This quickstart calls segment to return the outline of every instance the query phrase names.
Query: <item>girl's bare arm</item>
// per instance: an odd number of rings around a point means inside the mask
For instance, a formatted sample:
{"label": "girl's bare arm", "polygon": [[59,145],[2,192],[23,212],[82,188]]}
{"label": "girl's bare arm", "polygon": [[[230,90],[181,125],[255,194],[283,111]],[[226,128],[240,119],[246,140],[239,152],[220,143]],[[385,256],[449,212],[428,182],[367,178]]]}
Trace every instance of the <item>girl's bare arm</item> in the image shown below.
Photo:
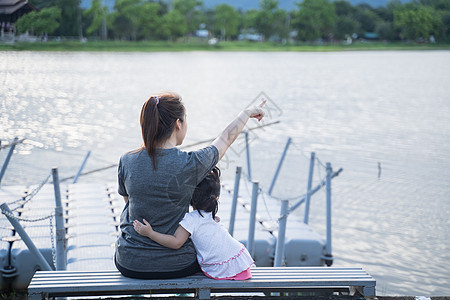
{"label": "girl's bare arm", "polygon": [[133,222],[134,229],[141,235],[145,236],[151,239],[159,244],[172,249],[179,249],[186,241],[189,237],[190,233],[181,226],[179,226],[173,235],[164,234],[154,231],[150,225],[147,220],[143,219],[145,225],[137,220]]}

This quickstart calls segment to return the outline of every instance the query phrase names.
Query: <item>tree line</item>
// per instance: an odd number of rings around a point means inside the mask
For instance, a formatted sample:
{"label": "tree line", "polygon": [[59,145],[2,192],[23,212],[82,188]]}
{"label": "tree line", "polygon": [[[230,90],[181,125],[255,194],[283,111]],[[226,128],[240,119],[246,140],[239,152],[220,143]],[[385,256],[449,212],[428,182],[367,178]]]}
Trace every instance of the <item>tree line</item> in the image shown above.
{"label": "tree line", "polygon": [[367,4],[354,5],[344,0],[304,0],[296,4],[297,8],[289,12],[279,8],[276,0],[260,0],[259,8],[245,11],[238,10],[227,4],[221,4],[212,9],[206,9],[201,0],[174,0],[170,1],[132,0],[117,0],[112,11],[102,5],[102,0],[93,0],[90,9],[80,9],[80,0],[28,0],[40,10],[23,16],[15,23],[18,33],[29,32],[35,35],[72,36],[102,39],[139,41],[144,40],[172,40],[187,39],[199,32],[208,33],[208,37],[215,37],[221,40],[231,41],[244,37],[276,42],[307,41],[325,40],[329,41],[360,37],[394,41],[399,40],[425,41],[429,40],[450,41],[450,0],[416,0],[404,4],[399,0],[393,0],[385,7],[372,7]]}

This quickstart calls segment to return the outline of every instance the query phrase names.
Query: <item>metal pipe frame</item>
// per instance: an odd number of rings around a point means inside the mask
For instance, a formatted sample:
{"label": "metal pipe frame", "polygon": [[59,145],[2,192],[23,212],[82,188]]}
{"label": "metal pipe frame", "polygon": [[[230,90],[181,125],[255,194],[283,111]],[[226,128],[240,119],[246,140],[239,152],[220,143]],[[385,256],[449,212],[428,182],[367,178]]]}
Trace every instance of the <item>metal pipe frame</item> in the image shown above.
{"label": "metal pipe frame", "polygon": [[310,202],[311,194],[311,189],[313,177],[314,165],[315,156],[315,152],[311,152],[310,165],[309,170],[309,174],[307,186],[307,192],[305,200],[306,201],[305,203],[304,222],[306,224],[308,224],[309,220]]}
{"label": "metal pipe frame", "polygon": [[288,200],[282,200],[281,203],[281,209],[279,223],[278,237],[277,238],[275,253],[274,267],[281,267],[283,264],[284,253],[285,241],[286,230],[287,224],[287,220],[288,214],[287,214],[289,202]]}
{"label": "metal pipe frame", "polygon": [[18,137],[15,137],[12,143],[8,153],[3,164],[2,168],[0,172],[0,186],[3,177],[5,173],[12,155],[18,140]]}
{"label": "metal pipe frame", "polygon": [[287,151],[292,140],[290,136],[287,141],[281,157],[275,173],[268,191],[268,194],[271,195],[276,181],[280,171],[286,155],[287,153]]}
{"label": "metal pipe frame", "polygon": [[[288,209],[288,214],[295,210],[297,208],[306,201],[306,196],[303,196],[298,202],[291,206],[289,210]],[[319,184],[315,187],[315,188],[311,190],[310,196],[311,196],[321,189],[322,187],[326,185],[326,180],[324,180]],[[330,179],[332,179],[340,174],[343,170],[341,167],[339,170],[335,172],[331,175]]]}
{"label": "metal pipe frame", "polygon": [[247,164],[248,178],[249,181],[252,181],[251,170],[250,152],[249,146],[248,135],[248,131],[245,131],[244,133],[245,137],[246,151]]}
{"label": "metal pipe frame", "polygon": [[253,182],[252,189],[252,197],[251,204],[250,219],[248,236],[247,243],[247,249],[253,258],[254,252],[255,230],[256,221],[257,201],[259,190],[259,182]]}
{"label": "metal pipe frame", "polygon": [[331,259],[327,260],[325,260],[327,264],[327,265],[331,265],[332,261],[332,213],[331,190],[331,186],[332,170],[331,163],[326,163],[326,170],[327,174],[326,179],[326,218],[327,225],[326,228],[326,236],[327,234],[326,242],[325,257],[329,257]]}
{"label": "metal pipe frame", "polygon": [[76,184],[80,175],[81,175],[82,171],[84,168],[89,157],[91,153],[91,151],[88,151],[88,152],[81,165],[77,173],[74,178],[73,183],[74,184]]}
{"label": "metal pipe frame", "polygon": [[6,203],[2,203],[0,207],[1,207],[2,211],[6,212],[5,216],[6,216],[9,221],[19,235],[30,251],[30,252],[36,259],[38,264],[43,271],[51,271],[53,270],[42,254],[34,244],[24,229],[21,225],[15,218],[11,217],[13,214]]}
{"label": "metal pipe frame", "polygon": [[229,228],[228,230],[231,236],[232,235],[233,237],[235,220],[236,215],[237,201],[239,195],[239,191],[240,179],[242,171],[242,167],[237,165],[236,170],[235,181],[234,185],[232,203],[230,219]]}
{"label": "metal pipe frame", "polygon": [[62,205],[60,187],[59,177],[57,168],[53,168],[52,171],[54,189],[55,199],[55,212],[56,234],[56,270],[66,270],[67,266],[66,241],[66,237],[65,239],[66,232],[64,224],[63,208]]}

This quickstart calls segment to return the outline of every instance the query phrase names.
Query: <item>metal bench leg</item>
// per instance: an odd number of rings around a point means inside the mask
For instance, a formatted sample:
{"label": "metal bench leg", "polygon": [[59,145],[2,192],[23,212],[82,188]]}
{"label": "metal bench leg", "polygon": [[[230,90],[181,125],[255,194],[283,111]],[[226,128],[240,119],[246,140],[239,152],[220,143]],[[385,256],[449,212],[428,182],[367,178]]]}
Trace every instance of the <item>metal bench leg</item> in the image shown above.
{"label": "metal bench leg", "polygon": [[41,300],[45,298],[45,295],[44,295],[40,293],[33,293],[33,292],[28,294],[28,300]]}
{"label": "metal bench leg", "polygon": [[376,293],[375,286],[366,286],[362,287],[363,296],[367,299],[375,299],[376,295]]}
{"label": "metal bench leg", "polygon": [[350,295],[352,296],[359,295],[364,296],[365,299],[375,299],[376,297],[376,295],[375,286],[350,286]]}
{"label": "metal bench leg", "polygon": [[210,299],[210,292],[211,292],[209,288],[199,288],[198,290],[197,288],[196,294],[198,295],[196,295],[198,299]]}

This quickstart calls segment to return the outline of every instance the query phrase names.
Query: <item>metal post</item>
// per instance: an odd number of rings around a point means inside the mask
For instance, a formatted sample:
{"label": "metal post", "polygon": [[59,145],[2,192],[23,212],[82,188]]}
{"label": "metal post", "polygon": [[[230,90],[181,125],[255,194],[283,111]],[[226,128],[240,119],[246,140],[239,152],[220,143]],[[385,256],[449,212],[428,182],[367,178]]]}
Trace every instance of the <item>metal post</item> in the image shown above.
{"label": "metal post", "polygon": [[67,261],[66,252],[66,244],[65,233],[66,233],[64,224],[63,211],[61,199],[60,185],[58,172],[58,168],[53,168],[52,171],[55,199],[55,212],[56,234],[56,270],[66,270]]}
{"label": "metal post", "polygon": [[268,194],[271,195],[273,189],[278,176],[285,157],[290,144],[292,139],[289,137],[287,141],[283,152],[278,165],[275,173],[268,191]]}
{"label": "metal post", "polygon": [[333,260],[332,257],[332,250],[331,246],[332,240],[332,234],[331,230],[332,225],[331,220],[332,217],[331,212],[332,207],[330,206],[332,205],[331,200],[331,188],[332,170],[331,163],[326,163],[326,170],[327,174],[326,179],[326,196],[327,218],[327,224],[326,233],[327,237],[326,242],[325,257],[330,259],[325,259],[326,264],[329,266],[331,265]]}
{"label": "metal post", "polygon": [[249,230],[247,244],[247,248],[251,256],[253,257],[254,253],[254,249],[255,229],[256,221],[257,201],[259,189],[259,183],[257,182],[253,182],[252,189],[252,195],[251,206],[250,217]]}
{"label": "metal post", "polygon": [[88,152],[77,173],[74,178],[73,183],[73,184],[77,183],[77,181],[78,179],[81,174],[82,170],[83,170],[88,159],[91,153],[91,151],[88,151]]}
{"label": "metal post", "polygon": [[[298,207],[305,202],[306,198],[306,196],[304,196],[296,203],[289,208],[288,212],[290,213],[296,209]],[[326,185],[326,179],[324,179],[313,189],[311,190],[310,195],[311,196],[321,189],[322,187]],[[330,178],[331,179],[339,175],[343,170],[341,167],[339,170],[333,173],[332,174]]]}
{"label": "metal post", "polygon": [[236,173],[234,186],[232,202],[231,214],[230,216],[229,231],[230,235],[233,235],[236,212],[237,204],[237,200],[239,192],[240,176],[241,176],[242,168],[241,166],[237,166],[236,169]]}
{"label": "metal post", "polygon": [[309,220],[310,200],[311,196],[311,189],[313,177],[314,164],[315,156],[315,152],[311,152],[310,164],[308,181],[307,186],[307,190],[305,207],[304,218],[304,223],[307,224],[308,224]]}
{"label": "metal post", "polygon": [[19,235],[30,251],[30,252],[36,259],[38,264],[43,271],[52,271],[52,269],[40,251],[39,251],[30,238],[18,221],[13,217],[13,214],[6,203],[0,205],[2,212],[6,212],[5,215],[8,219],[11,224]]}
{"label": "metal post", "polygon": [[247,164],[248,180],[250,181],[252,180],[251,171],[250,153],[249,147],[248,136],[248,131],[245,131],[244,134],[245,134],[246,152]]}
{"label": "metal post", "polygon": [[0,173],[0,185],[2,180],[2,179],[5,173],[10,160],[16,145],[18,139],[19,138],[15,137],[11,145],[8,153],[1,170]]}
{"label": "metal post", "polygon": [[285,242],[286,228],[287,224],[288,210],[289,201],[287,200],[282,200],[281,207],[280,217],[279,222],[279,227],[275,253],[274,267],[281,267],[283,263],[284,250]]}

